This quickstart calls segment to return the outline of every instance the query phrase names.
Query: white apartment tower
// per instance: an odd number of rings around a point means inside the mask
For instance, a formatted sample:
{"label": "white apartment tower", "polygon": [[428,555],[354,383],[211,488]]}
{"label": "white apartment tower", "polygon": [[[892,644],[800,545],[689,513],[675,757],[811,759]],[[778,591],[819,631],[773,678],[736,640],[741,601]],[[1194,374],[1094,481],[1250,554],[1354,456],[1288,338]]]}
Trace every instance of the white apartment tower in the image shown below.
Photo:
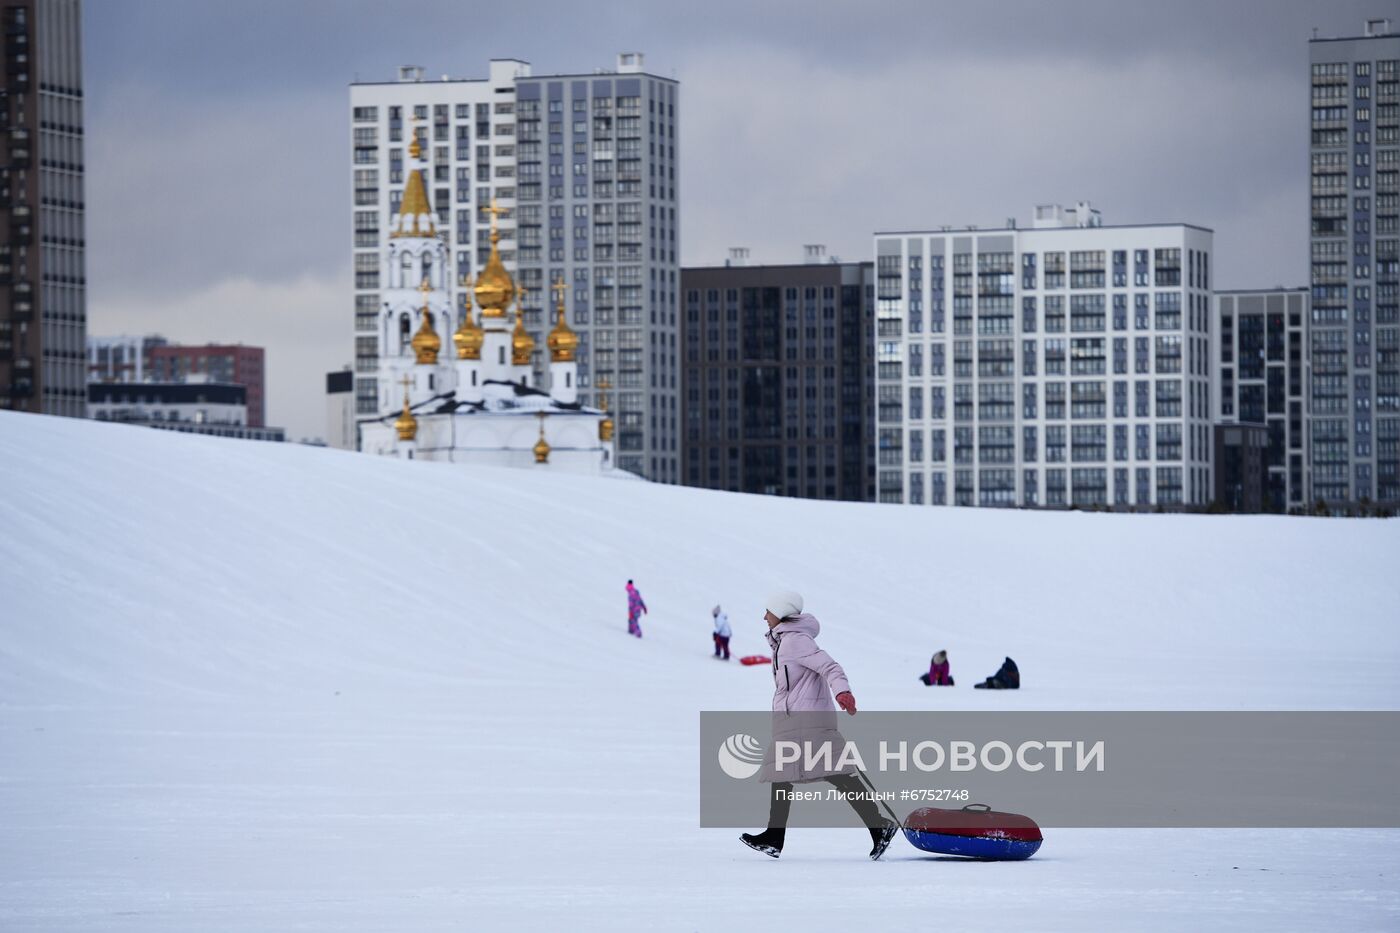
{"label": "white apartment tower", "polygon": [[678,481],[677,413],[678,175],[677,148],[678,82],[644,72],[640,53],[623,53],[612,70],[576,75],[534,75],[529,63],[512,59],[491,60],[487,78],[428,80],[420,67],[402,67],[395,82],[351,84],[356,408],[361,418],[374,418],[386,390],[377,377],[382,351],[378,325],[390,296],[383,248],[404,192],[410,135],[417,133],[426,166],[427,194],[451,269],[440,287],[459,324],[467,311],[468,283],[477,280],[491,253],[492,203],[498,205],[499,257],[521,287],[524,325],[534,342],[531,385],[554,391],[546,345],[555,303],[548,292],[558,282],[568,286],[570,321],[578,336],[576,401],[586,406],[605,405],[616,414],[616,467],[662,482]]}
{"label": "white apartment tower", "polygon": [[1207,506],[1212,496],[1210,367],[1212,231],[1187,224],[1104,226],[1097,211],[1082,201],[1077,207],[1039,206],[1032,228],[934,230],[876,233],[877,495],[880,501],[936,505],[1175,509]]}

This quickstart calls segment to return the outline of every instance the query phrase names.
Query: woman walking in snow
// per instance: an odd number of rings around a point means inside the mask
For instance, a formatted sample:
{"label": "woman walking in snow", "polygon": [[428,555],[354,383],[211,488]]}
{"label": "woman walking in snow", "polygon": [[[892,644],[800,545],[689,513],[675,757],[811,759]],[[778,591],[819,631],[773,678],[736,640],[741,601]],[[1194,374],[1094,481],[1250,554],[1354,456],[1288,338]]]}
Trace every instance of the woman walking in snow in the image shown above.
{"label": "woman walking in snow", "polygon": [[712,611],[714,626],[713,638],[714,642],[714,657],[730,660],[729,645],[731,630],[727,618],[727,614],[723,612],[720,606],[716,605]]}
{"label": "woman walking in snow", "polygon": [[766,604],[767,639],[773,652],[774,695],[773,700],[773,736],[760,773],[760,781],[771,783],[769,825],[762,833],[740,835],[745,844],[776,859],[782,851],[794,784],[824,780],[841,791],[869,830],[873,843],[870,858],[879,859],[897,831],[897,824],[883,817],[852,769],[828,771],[819,767],[803,768],[805,755],[778,768],[774,748],[778,741],[809,743],[815,748],[828,741],[833,743],[833,761],[845,743],[837,729],[833,692],[838,705],[852,716],[858,711],[843,668],[814,643],[820,628],[817,618],[803,611],[803,599],[797,592],[781,591],[769,597]]}
{"label": "woman walking in snow", "polygon": [[640,626],[640,616],[648,612],[646,605],[639,592],[634,585],[633,580],[629,579],[626,585],[626,589],[628,600],[628,633],[641,639],[642,633]]}

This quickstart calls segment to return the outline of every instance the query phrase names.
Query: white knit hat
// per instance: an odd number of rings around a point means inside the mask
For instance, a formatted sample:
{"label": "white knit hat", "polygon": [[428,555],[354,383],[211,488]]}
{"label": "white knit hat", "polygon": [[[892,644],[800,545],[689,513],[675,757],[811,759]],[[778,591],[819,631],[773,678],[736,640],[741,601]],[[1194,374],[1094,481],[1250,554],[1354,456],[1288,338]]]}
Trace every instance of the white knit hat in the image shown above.
{"label": "white knit hat", "polygon": [[794,591],[781,590],[772,594],[766,599],[765,608],[780,619],[784,619],[802,613],[804,604],[801,594]]}

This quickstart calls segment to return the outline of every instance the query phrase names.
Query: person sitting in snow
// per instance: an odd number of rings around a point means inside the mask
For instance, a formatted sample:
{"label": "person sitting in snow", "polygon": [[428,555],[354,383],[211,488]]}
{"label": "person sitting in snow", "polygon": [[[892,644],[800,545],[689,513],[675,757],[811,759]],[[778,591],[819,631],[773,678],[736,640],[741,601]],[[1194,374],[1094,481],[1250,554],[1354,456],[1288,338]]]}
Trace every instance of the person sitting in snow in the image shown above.
{"label": "person sitting in snow", "polygon": [[729,645],[731,631],[726,614],[722,611],[720,606],[716,605],[712,611],[714,627],[713,635],[714,645],[714,657],[730,660]]}
{"label": "person sitting in snow", "polygon": [[973,685],[977,689],[1019,689],[1020,683],[1018,666],[1010,657],[1006,657],[1001,667],[996,674],[990,676],[981,683]]}
{"label": "person sitting in snow", "polygon": [[626,586],[628,601],[628,633],[641,639],[642,635],[639,621],[641,615],[648,612],[646,605],[639,592],[634,585],[633,580],[629,579]]}
{"label": "person sitting in snow", "polygon": [[946,650],[939,650],[932,657],[929,671],[919,677],[926,686],[950,686],[954,685],[954,681],[950,674],[950,668]]}

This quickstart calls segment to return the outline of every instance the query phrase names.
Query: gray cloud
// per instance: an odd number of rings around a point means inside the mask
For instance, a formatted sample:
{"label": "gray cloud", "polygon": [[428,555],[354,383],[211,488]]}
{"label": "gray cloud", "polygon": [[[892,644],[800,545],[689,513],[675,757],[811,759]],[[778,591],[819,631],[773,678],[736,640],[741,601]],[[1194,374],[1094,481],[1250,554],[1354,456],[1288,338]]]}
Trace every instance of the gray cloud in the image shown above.
{"label": "gray cloud", "polygon": [[721,261],[728,245],[748,245],[760,261],[795,261],[804,242],[824,242],[845,258],[866,258],[873,230],[1025,219],[1036,201],[1092,199],[1111,223],[1187,221],[1215,228],[1219,285],[1302,284],[1306,279],[1306,40],[1316,25],[1326,34],[1354,34],[1379,5],[1367,2],[1121,4],[1102,0],[960,4],[923,2],[635,4],[248,2],[222,5],[148,0],[89,4],[86,9],[90,316],[93,333],[149,329],[190,341],[242,339],[269,347],[270,417],[299,436],[323,433],[323,373],[351,359],[349,248],[347,83],[390,79],[397,64],[420,63],[430,72],[481,77],[489,57],[526,57],[541,71],[592,71],[623,49],[646,50],[650,67],[681,79],[682,257],[687,265]]}

